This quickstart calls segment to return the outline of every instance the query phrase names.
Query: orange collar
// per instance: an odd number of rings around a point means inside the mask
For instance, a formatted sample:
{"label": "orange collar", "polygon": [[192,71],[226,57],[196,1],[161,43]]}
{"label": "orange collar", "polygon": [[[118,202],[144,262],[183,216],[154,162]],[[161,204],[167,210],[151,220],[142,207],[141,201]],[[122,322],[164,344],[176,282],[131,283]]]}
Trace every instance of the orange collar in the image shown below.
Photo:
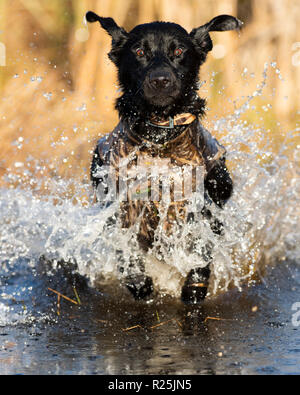
{"label": "orange collar", "polygon": [[160,128],[171,129],[175,128],[173,127],[175,126],[191,124],[196,118],[196,116],[190,113],[183,113],[175,116],[174,118],[170,117],[169,118],[168,120],[164,120],[160,121],[155,118],[152,118],[151,121],[146,121],[146,124],[152,126]]}

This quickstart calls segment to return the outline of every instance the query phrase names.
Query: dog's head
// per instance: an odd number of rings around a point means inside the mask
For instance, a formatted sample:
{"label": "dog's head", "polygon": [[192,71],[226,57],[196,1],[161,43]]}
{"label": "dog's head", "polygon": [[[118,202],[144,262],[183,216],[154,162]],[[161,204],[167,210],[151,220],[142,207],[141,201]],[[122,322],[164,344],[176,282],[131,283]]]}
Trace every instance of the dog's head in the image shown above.
{"label": "dog's head", "polygon": [[209,32],[214,31],[223,31],[239,29],[242,24],[238,19],[228,15],[221,15],[214,18],[208,23],[193,30],[189,33],[178,24],[166,22],[156,22],[139,25],[129,32],[118,26],[112,18],[104,18],[90,11],[85,15],[88,22],[97,22],[112,36],[112,48],[108,57],[114,62],[118,69],[119,81],[124,92],[129,93],[134,97],[136,102],[144,102],[153,109],[162,108],[174,105],[185,98],[191,90],[197,90],[199,67],[206,59],[208,53],[213,47]]}

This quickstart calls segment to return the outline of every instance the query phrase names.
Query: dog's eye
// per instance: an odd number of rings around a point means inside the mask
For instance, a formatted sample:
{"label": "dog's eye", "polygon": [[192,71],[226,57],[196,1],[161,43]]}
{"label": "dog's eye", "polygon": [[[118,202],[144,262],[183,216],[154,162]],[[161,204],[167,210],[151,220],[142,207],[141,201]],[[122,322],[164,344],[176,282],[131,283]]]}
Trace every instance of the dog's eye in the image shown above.
{"label": "dog's eye", "polygon": [[183,52],[183,49],[181,48],[176,48],[174,51],[174,55],[177,57],[181,56]]}
{"label": "dog's eye", "polygon": [[136,48],[136,54],[140,57],[144,56],[144,50],[142,48],[138,48],[137,50]]}

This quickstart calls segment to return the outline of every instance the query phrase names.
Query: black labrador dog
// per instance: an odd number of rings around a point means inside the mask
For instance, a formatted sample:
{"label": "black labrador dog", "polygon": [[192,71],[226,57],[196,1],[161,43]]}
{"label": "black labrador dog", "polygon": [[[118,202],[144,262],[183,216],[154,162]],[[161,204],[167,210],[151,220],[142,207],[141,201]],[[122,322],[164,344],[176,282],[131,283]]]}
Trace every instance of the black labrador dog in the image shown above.
{"label": "black labrador dog", "polygon": [[[225,150],[200,123],[200,119],[205,113],[205,101],[196,94],[199,87],[199,69],[213,47],[210,31],[238,30],[242,24],[237,18],[227,15],[220,15],[189,33],[178,24],[166,22],[156,22],[138,25],[128,33],[111,18],[101,17],[90,11],[85,15],[88,22],[99,22],[112,38],[112,48],[108,55],[117,68],[119,81],[123,94],[116,102],[116,108],[119,114],[120,122],[111,133],[100,139],[94,152],[91,168],[91,178],[95,189],[102,187],[103,194],[108,194],[108,184],[101,170],[106,167],[113,167],[118,186],[120,181],[120,161],[127,158],[127,168],[141,163],[144,167],[156,161],[167,160],[170,166],[182,167],[188,165],[194,168],[198,166],[204,166],[204,181],[205,203],[201,212],[210,222],[213,231],[218,234],[222,234],[222,224],[212,217],[208,204],[215,204],[222,208],[231,195],[233,187],[231,178],[225,164]],[[121,215],[122,227],[129,228],[139,221],[137,237],[141,250],[148,251],[152,248],[157,227],[163,217],[163,228],[169,235],[175,221],[192,219],[185,210],[186,199],[170,202],[166,215],[161,215],[161,205],[158,198],[148,194],[152,184],[148,179],[146,189],[148,199],[137,199],[131,196],[121,202]],[[202,251],[202,256],[207,263],[206,267],[196,267],[188,273],[181,293],[183,301],[196,302],[205,299],[209,278],[212,247],[208,244]],[[139,274],[131,275],[127,273],[126,284],[128,288],[137,299],[145,297],[153,291],[152,279],[144,273],[142,258],[132,266],[139,267]]]}

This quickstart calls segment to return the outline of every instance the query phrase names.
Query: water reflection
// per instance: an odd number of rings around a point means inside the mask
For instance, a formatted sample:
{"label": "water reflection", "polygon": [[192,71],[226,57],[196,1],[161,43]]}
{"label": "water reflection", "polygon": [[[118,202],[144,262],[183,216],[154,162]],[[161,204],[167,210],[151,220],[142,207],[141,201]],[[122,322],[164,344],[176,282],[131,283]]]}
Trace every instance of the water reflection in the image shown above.
{"label": "water reflection", "polygon": [[300,338],[299,329],[291,324],[291,306],[297,298],[300,288],[300,273],[297,264],[288,268],[281,266],[272,270],[266,278],[266,284],[261,284],[241,292],[231,291],[216,298],[212,298],[199,307],[185,305],[172,298],[158,298],[150,303],[133,301],[123,288],[114,288],[114,293],[108,294],[109,289],[103,289],[99,292],[80,290],[83,305],[79,307],[66,303],[62,303],[60,316],[55,318],[56,310],[55,299],[47,300],[49,310],[53,306],[52,320],[46,324],[38,323],[0,328],[1,349],[0,354],[0,372],[6,374],[16,373],[63,374],[239,374],[256,373],[263,374],[284,373],[299,374],[300,350]]}

